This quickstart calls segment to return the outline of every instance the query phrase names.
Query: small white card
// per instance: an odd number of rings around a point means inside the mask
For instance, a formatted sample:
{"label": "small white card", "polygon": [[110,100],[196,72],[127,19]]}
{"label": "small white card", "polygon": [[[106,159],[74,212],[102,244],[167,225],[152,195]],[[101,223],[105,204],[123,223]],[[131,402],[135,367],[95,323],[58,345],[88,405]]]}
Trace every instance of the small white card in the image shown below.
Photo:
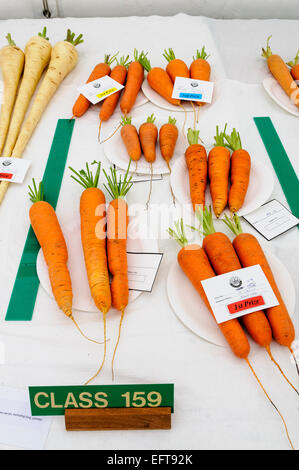
{"label": "small white card", "polygon": [[217,323],[221,323],[253,312],[274,306],[279,304],[275,295],[260,265],[257,265],[245,268],[221,275],[202,281],[202,285],[208,298],[211,307],[215,316]]}
{"label": "small white card", "polygon": [[105,76],[85,84],[79,87],[78,91],[82,94],[93,104],[95,104],[103,100],[109,96],[125,87],[110,77],[109,74]]}
{"label": "small white card", "polygon": [[0,181],[5,181],[13,183],[23,183],[25,177],[28,169],[30,165],[30,161],[23,159],[16,158],[10,157],[0,157]]}
{"label": "small white card", "polygon": [[268,202],[261,206],[260,208],[248,215],[244,216],[244,219],[248,221],[258,232],[268,240],[271,240],[285,232],[294,227],[299,223],[299,219],[298,219],[287,209],[278,201],[274,199],[274,200]]}
{"label": "small white card", "polygon": [[19,389],[4,387],[0,387],[0,442],[6,445],[28,449],[40,450],[43,449],[48,435],[52,419],[48,417],[32,417],[28,390]]}
{"label": "small white card", "polygon": [[128,265],[128,269],[129,289],[139,291],[151,292],[155,281],[156,277],[163,255],[162,253],[139,253],[127,252]]}
{"label": "small white card", "polygon": [[214,84],[213,82],[180,77],[176,77],[173,89],[172,98],[184,100],[203,102],[207,103],[211,103],[213,94]]}

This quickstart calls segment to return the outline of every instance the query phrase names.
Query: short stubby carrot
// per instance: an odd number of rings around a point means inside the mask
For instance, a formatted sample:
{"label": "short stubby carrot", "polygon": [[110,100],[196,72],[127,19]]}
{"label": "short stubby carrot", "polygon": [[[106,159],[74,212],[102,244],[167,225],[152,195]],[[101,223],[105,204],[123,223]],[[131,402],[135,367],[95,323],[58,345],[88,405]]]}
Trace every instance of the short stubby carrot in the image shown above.
{"label": "short stubby carrot", "polygon": [[142,153],[141,148],[139,137],[136,127],[132,123],[132,118],[128,116],[123,116],[121,123],[121,136],[127,150],[129,157],[136,162],[140,159]]}
{"label": "short stubby carrot", "polygon": [[140,55],[136,49],[134,51],[134,61],[130,64],[128,68],[126,85],[120,100],[120,106],[122,113],[126,116],[132,109],[136,101],[137,96],[141,88],[143,82],[144,76],[144,69],[142,64],[140,61],[140,57],[146,56],[145,55],[143,50]]}
{"label": "short stubby carrot", "polygon": [[179,77],[190,78],[189,70],[187,66],[183,60],[179,59],[177,59],[174,53],[173,49],[169,48],[168,50],[164,49],[163,57],[167,60],[168,64],[167,63],[166,71],[174,84],[176,77]]}
{"label": "short stubby carrot", "polygon": [[[105,76],[110,74],[111,70],[110,65],[115,61],[116,55],[112,56],[112,57],[108,54],[104,56],[104,61],[96,65],[90,75],[86,83],[99,79]],[[80,94],[73,106],[72,112],[74,117],[81,117],[87,111],[91,104],[91,103],[84,95]]]}
{"label": "short stubby carrot", "polygon": [[291,74],[294,80],[298,81],[299,79],[299,48],[297,52],[297,53],[293,61],[288,62],[287,64],[291,69]]}
{"label": "short stubby carrot", "polygon": [[216,127],[215,145],[208,155],[208,170],[210,185],[210,191],[213,205],[213,209],[216,216],[218,218],[226,207],[228,198],[229,177],[230,165],[230,153],[229,149],[225,147],[224,137],[226,128],[226,125],[223,132],[219,132],[219,126]]}
{"label": "short stubby carrot", "polygon": [[139,131],[139,136],[142,149],[145,158],[151,165],[156,159],[156,144],[158,136],[158,131],[157,127],[154,122],[155,122],[155,118],[153,114],[148,117],[146,121],[140,126]]}
{"label": "short stubby carrot", "polygon": [[287,66],[283,60],[278,54],[273,54],[269,44],[271,37],[270,35],[267,40],[267,45],[266,49],[262,48],[262,56],[267,59],[267,64],[269,69],[273,76],[289,97],[294,104],[299,108],[299,89],[290,72]]}
{"label": "short stubby carrot", "polygon": [[[203,46],[201,50],[202,51],[197,50],[189,69],[190,73],[190,77],[198,80],[209,81],[210,79],[211,69],[210,65],[207,60],[209,56],[206,52],[205,50],[205,46]],[[197,105],[200,106],[204,105],[205,103],[200,102],[196,101]]]}
{"label": "short stubby carrot", "polygon": [[194,211],[199,206],[205,206],[205,193],[207,182],[207,172],[208,168],[207,159],[207,154],[205,149],[203,145],[198,144],[199,132],[189,128],[187,134],[189,145],[185,153],[185,157],[188,170],[189,177],[190,195]]}
{"label": "short stubby carrot", "polygon": [[169,170],[170,170],[169,162],[173,156],[175,149],[179,133],[176,124],[176,119],[169,116],[168,122],[162,125],[159,132],[159,143],[161,154],[168,166]]}
{"label": "short stubby carrot", "polygon": [[243,149],[240,136],[236,129],[234,128],[230,136],[225,133],[225,138],[227,142],[226,146],[233,151],[231,158],[231,186],[229,192],[228,200],[230,211],[234,213],[241,209],[245,200],[250,178],[251,160],[249,153]]}

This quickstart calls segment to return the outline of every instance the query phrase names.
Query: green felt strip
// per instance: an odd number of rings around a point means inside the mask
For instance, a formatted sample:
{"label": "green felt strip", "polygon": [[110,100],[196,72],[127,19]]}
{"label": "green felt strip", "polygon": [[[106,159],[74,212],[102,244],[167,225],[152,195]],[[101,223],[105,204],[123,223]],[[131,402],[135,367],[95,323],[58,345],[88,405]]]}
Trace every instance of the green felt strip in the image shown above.
{"label": "green felt strip", "polygon": [[293,214],[299,219],[299,181],[297,176],[286,152],[279,137],[270,117],[255,117],[254,121],[264,144],[275,171],[288,203]]}
{"label": "green felt strip", "polygon": [[[39,244],[31,227],[30,227],[23,251],[12,293],[5,320],[8,321],[30,321],[32,317],[39,285],[39,281],[36,270],[36,261],[39,249]],[[56,128],[43,179],[45,198],[55,209],[57,204],[58,199],[70,144],[75,120],[63,119],[59,119]]]}

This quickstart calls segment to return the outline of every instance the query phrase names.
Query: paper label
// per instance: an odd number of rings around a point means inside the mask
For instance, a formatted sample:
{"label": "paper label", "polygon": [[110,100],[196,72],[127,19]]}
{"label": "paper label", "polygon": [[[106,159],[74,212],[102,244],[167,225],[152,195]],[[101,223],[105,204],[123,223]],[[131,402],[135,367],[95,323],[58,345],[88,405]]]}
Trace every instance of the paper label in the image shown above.
{"label": "paper label", "polygon": [[105,76],[85,84],[79,87],[78,91],[82,94],[93,104],[95,104],[103,100],[109,96],[125,87],[107,75]]}
{"label": "paper label", "polygon": [[30,165],[30,161],[17,158],[9,157],[0,157],[0,181],[7,181],[13,183],[23,183],[25,177],[28,169]]}
{"label": "paper label", "polygon": [[211,307],[215,316],[217,323],[221,323],[262,309],[278,305],[279,303],[260,265],[256,265],[250,267],[244,268],[228,273],[221,275],[202,281],[202,285],[208,298]]}
{"label": "paper label", "polygon": [[139,253],[127,252],[128,267],[128,271],[129,289],[139,291],[151,292],[155,281],[158,270],[160,266],[163,255],[162,253]]}
{"label": "paper label", "polygon": [[258,231],[258,232],[268,240],[271,240],[292,228],[296,226],[299,222],[297,218],[277,200],[273,200],[266,203],[258,209],[250,214],[243,217]]}
{"label": "paper label", "polygon": [[176,77],[173,89],[172,98],[184,100],[203,102],[207,103],[211,103],[213,94],[214,84],[213,82],[181,77]]}

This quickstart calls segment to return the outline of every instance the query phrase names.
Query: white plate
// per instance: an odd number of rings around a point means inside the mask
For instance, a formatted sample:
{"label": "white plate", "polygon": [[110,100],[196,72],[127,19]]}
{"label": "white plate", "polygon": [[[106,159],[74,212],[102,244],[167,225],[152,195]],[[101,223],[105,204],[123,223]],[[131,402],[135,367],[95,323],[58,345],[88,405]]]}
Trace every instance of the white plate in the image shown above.
{"label": "white plate", "polygon": [[295,116],[299,117],[299,110],[284,91],[275,78],[271,76],[267,76],[263,81],[263,86],[266,91],[273,100],[282,108]]}
{"label": "white plate", "polygon": [[[124,170],[128,169],[129,157],[125,146],[122,140],[120,131],[117,131],[115,135],[103,144],[105,155],[111,163]],[[165,161],[161,155],[159,144],[157,140],[156,151],[156,160],[153,164],[153,174],[166,174],[170,172]],[[186,148],[186,139],[179,130],[178,140],[176,144],[175,151],[170,163],[174,161],[184,153]],[[145,159],[143,154],[138,162],[137,173],[150,175],[151,171],[150,164]],[[134,124],[138,130],[140,126],[145,120],[147,116],[142,116],[132,120],[132,124]],[[155,112],[156,119],[155,123],[159,130],[162,125],[167,122],[168,118],[159,118]],[[130,168],[131,172],[135,172],[135,164],[133,161]]]}
{"label": "white plate", "polygon": [[[167,282],[167,290],[169,301],[175,313],[185,326],[202,338],[216,345],[228,347],[227,343],[211,314],[202,300],[200,296],[180,267],[177,262],[174,262],[169,271]],[[267,259],[272,270],[283,299],[290,315],[293,316],[295,309],[295,290],[293,281],[287,269],[276,256],[266,251]]]}
{"label": "white plate", "polygon": [[[188,100],[182,100],[181,103],[185,109],[182,109],[182,107],[173,105],[166,100],[151,88],[148,83],[147,79],[145,79],[142,85],[142,90],[144,94],[148,99],[152,103],[161,108],[174,112],[184,112],[184,110],[187,112],[192,112],[198,109],[197,104],[194,104],[194,109]],[[215,102],[217,95],[217,88],[215,83],[214,85],[214,89],[212,103],[210,104],[206,104],[200,109],[203,110],[208,108]]]}
{"label": "white plate", "polygon": [[[97,312],[98,310],[91,296],[87,277],[81,241],[81,235],[80,222],[77,221],[64,228],[64,234],[68,249],[69,258],[68,265],[72,281],[73,295],[73,306],[74,310],[89,312]],[[143,240],[139,238],[130,239],[130,224],[128,230],[128,237],[127,250],[137,252],[158,252],[158,245],[156,240],[149,236],[148,239]],[[37,258],[37,273],[42,286],[50,297],[54,298],[52,292],[46,263],[41,248]],[[129,295],[129,301],[131,304],[143,292],[130,290]],[[137,233],[136,227],[139,223],[136,216],[130,223],[133,230]]]}
{"label": "white plate", "polygon": [[[265,165],[255,159],[252,161],[249,185],[243,206],[238,213],[240,216],[248,214],[258,208],[268,200],[272,193],[274,185],[274,181],[271,170]],[[182,205],[189,205],[191,210],[192,206],[190,195],[189,177],[185,157],[185,155],[176,161],[172,169],[171,178],[171,185],[175,196]],[[212,205],[212,201],[209,189],[209,185],[207,185],[206,194],[206,206]]]}

